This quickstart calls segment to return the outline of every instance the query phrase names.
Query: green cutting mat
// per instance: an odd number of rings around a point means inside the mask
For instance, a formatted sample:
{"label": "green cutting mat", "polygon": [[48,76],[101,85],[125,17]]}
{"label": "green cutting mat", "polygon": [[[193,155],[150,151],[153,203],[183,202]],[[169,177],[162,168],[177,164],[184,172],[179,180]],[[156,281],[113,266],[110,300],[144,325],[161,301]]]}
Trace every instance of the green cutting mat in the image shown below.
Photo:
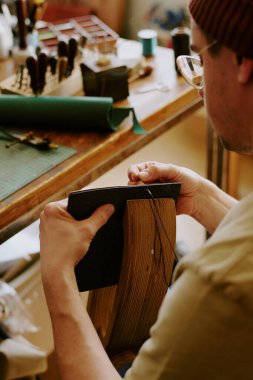
{"label": "green cutting mat", "polygon": [[59,146],[58,149],[42,151],[28,145],[18,143],[9,148],[5,147],[7,140],[2,139],[0,134],[0,200],[2,200],[40,176],[63,161],[76,153],[76,150],[63,146]]}

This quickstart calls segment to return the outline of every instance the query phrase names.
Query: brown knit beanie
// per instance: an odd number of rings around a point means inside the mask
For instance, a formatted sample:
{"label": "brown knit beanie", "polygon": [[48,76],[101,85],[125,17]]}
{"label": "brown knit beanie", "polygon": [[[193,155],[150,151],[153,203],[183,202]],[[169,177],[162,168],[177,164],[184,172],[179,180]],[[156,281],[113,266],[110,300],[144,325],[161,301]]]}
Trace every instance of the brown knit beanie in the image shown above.
{"label": "brown knit beanie", "polygon": [[202,30],[214,39],[236,52],[239,56],[244,57],[253,58],[253,0],[191,0],[189,6],[190,12],[195,22],[199,25]]}

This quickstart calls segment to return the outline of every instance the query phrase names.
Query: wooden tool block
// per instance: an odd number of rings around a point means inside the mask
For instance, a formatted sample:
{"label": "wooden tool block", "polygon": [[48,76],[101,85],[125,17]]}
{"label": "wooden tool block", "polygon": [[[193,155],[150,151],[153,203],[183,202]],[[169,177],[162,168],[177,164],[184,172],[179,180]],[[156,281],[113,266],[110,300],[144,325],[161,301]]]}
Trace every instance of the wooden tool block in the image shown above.
{"label": "wooden tool block", "polygon": [[[79,65],[78,63],[69,77],[65,78],[60,82],[58,82],[58,75],[52,76],[48,69],[46,76],[46,84],[43,91],[40,95],[45,96],[71,96],[76,94],[82,90],[82,77],[80,69]],[[6,94],[18,95],[27,96],[32,96],[34,95],[30,86],[30,80],[26,68],[24,68],[23,77],[21,82],[18,74],[11,76],[5,80],[0,83],[0,87],[1,93]]]}

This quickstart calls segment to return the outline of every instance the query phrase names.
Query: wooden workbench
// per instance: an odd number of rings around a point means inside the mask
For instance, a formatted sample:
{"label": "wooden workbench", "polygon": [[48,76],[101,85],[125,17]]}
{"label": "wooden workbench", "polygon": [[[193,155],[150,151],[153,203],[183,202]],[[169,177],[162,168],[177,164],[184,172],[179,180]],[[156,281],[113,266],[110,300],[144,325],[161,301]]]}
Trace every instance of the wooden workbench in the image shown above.
{"label": "wooden workbench", "polygon": [[[80,189],[94,180],[135,152],[175,125],[185,117],[196,110],[203,104],[196,91],[186,84],[183,79],[177,77],[175,72],[173,51],[165,48],[157,48],[155,57],[151,59],[154,65],[154,71],[150,76],[133,82],[130,87],[130,95],[127,99],[115,105],[134,107],[138,118],[147,133],[142,135],[133,134],[131,120],[127,118],[116,132],[105,133],[74,131],[61,131],[60,125],[51,130],[46,130],[47,134],[54,142],[75,148],[77,150],[77,154],[63,162],[7,198],[0,202],[0,244],[38,218],[43,206],[48,202],[66,197],[70,191]],[[0,63],[0,81],[14,72],[14,63],[10,60]],[[170,91],[152,91],[144,93],[137,92],[154,87],[161,83],[169,87]],[[40,134],[41,130],[35,129],[36,133]]]}

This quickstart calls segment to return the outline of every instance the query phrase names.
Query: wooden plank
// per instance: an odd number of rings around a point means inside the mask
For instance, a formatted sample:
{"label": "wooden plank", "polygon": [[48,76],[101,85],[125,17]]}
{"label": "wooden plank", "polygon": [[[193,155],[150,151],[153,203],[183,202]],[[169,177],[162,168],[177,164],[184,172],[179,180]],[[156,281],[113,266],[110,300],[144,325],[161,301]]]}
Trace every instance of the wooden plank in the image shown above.
{"label": "wooden plank", "polygon": [[89,299],[87,308],[101,341],[109,354],[114,355],[127,351],[138,351],[141,345],[149,336],[149,331],[155,320],[162,301],[170,283],[175,259],[176,221],[175,202],[171,199],[156,199],[152,200],[132,200],[127,202],[124,218],[124,249],[121,274],[118,285],[89,292]]}

